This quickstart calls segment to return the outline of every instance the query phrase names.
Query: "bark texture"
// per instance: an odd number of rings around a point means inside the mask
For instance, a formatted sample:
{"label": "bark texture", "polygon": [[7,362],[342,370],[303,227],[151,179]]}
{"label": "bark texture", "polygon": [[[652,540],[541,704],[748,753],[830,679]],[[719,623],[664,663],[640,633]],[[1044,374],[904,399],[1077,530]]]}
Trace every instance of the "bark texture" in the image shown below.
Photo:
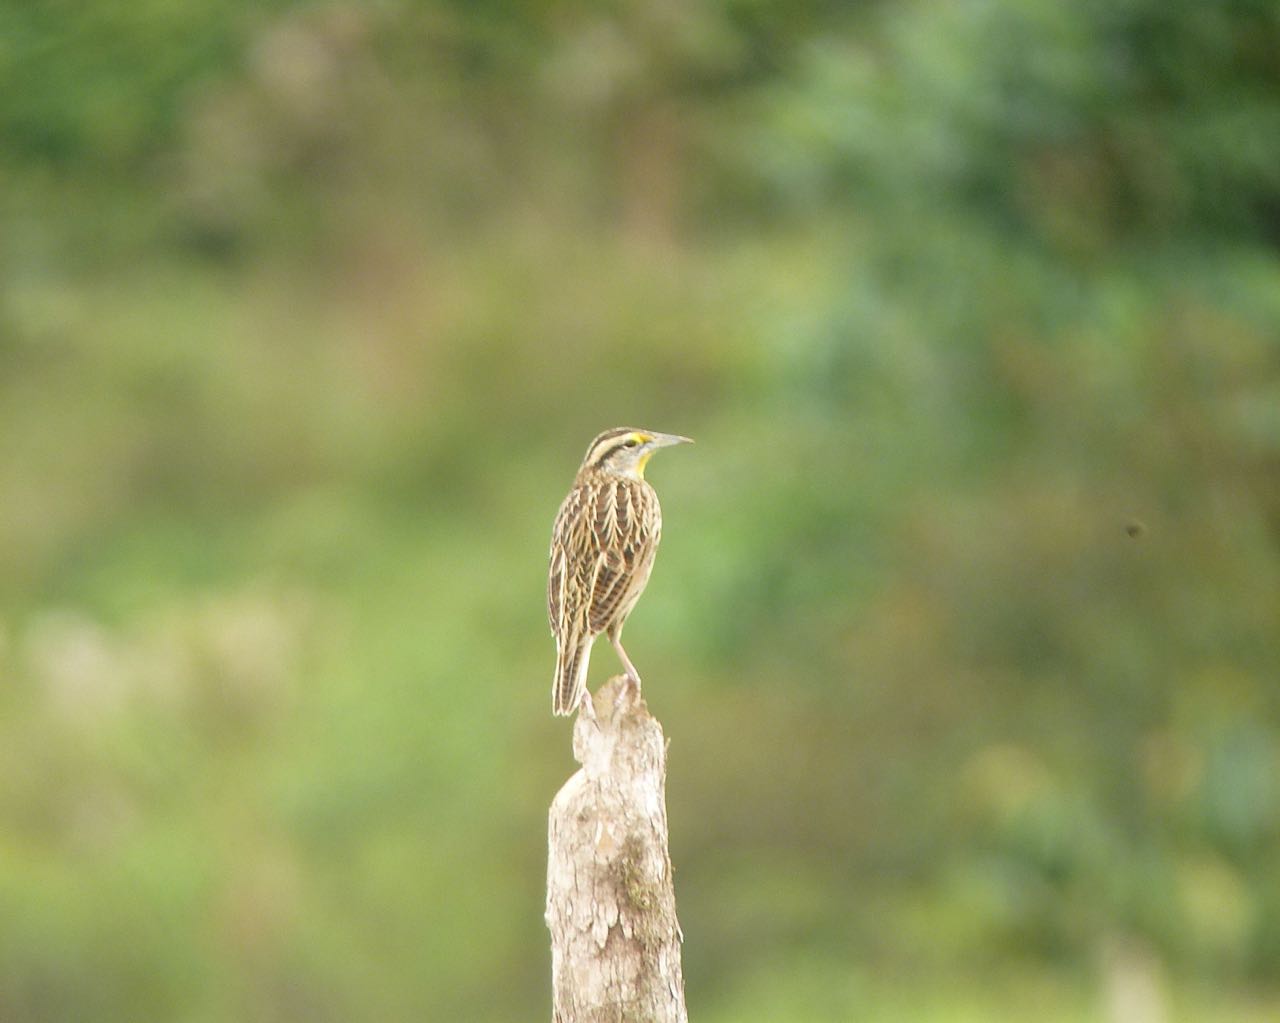
{"label": "bark texture", "polygon": [[632,685],[621,676],[607,682],[595,698],[596,722],[579,714],[574,729],[574,756],[582,766],[562,787],[550,809],[546,921],[552,937],[553,1023],[687,1023],[681,967],[681,933],[677,919],[669,851],[665,796],[666,743],[661,729]]}

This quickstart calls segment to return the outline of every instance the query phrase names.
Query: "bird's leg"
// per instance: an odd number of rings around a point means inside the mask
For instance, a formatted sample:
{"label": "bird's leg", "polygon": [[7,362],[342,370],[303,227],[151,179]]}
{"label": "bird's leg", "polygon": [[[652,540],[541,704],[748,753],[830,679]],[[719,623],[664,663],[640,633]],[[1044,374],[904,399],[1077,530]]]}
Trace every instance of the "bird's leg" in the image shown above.
{"label": "bird's leg", "polygon": [[626,671],[627,676],[633,685],[638,695],[641,682],[638,672],[621,644],[621,627],[609,631],[609,638],[621,661]]}

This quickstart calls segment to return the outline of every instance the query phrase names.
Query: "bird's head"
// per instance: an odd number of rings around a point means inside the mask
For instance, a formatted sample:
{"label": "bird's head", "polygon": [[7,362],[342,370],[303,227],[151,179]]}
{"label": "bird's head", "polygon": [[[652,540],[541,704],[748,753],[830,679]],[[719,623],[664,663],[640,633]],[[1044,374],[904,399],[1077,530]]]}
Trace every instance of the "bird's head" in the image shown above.
{"label": "bird's head", "polygon": [[641,429],[627,428],[616,428],[604,432],[594,439],[588,449],[581,468],[639,479],[643,479],[644,469],[650,457],[657,449],[684,443],[692,443],[691,438]]}

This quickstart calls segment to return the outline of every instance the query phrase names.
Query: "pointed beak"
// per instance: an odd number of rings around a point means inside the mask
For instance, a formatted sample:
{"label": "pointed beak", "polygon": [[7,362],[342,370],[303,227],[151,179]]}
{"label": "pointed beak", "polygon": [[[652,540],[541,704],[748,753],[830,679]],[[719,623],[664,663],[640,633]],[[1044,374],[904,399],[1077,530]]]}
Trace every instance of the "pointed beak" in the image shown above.
{"label": "pointed beak", "polygon": [[654,433],[652,443],[655,448],[667,447],[685,443],[693,443],[692,439],[687,437],[677,435],[658,433]]}

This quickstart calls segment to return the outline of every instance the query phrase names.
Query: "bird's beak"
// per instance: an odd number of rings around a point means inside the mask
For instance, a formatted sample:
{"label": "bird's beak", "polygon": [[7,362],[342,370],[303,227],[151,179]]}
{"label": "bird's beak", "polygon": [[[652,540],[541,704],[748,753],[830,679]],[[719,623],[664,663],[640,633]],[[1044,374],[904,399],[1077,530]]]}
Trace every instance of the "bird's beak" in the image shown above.
{"label": "bird's beak", "polygon": [[687,437],[669,434],[653,433],[651,442],[655,448],[667,447],[685,443],[693,443],[692,439]]}

